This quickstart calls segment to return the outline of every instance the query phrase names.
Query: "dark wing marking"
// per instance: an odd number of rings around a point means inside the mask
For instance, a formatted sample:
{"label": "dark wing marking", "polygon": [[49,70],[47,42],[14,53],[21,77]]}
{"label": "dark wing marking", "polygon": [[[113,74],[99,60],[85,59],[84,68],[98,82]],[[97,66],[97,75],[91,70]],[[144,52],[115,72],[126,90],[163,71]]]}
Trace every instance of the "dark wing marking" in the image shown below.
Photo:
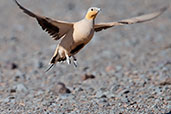
{"label": "dark wing marking", "polygon": [[135,17],[128,19],[123,20],[116,22],[101,23],[97,24],[94,25],[94,30],[97,32],[102,30],[105,29],[115,26],[124,25],[132,24],[146,22],[144,21],[149,21],[161,15],[168,7],[164,7],[159,10],[159,11],[148,14],[143,15],[136,17]]}
{"label": "dark wing marking", "polygon": [[85,44],[83,43],[77,46],[72,50],[71,51],[70,53],[73,54],[77,53],[79,50],[83,48]]}
{"label": "dark wing marking", "polygon": [[73,28],[72,25],[73,27],[73,23],[66,22],[62,21],[56,21],[47,17],[41,16],[34,13],[25,8],[18,3],[17,0],[14,0],[15,2],[19,7],[19,8],[23,10],[23,12],[32,17],[36,18],[39,24],[42,28],[44,30],[49,33],[49,34],[54,40],[58,40],[59,39],[66,34],[69,30]]}

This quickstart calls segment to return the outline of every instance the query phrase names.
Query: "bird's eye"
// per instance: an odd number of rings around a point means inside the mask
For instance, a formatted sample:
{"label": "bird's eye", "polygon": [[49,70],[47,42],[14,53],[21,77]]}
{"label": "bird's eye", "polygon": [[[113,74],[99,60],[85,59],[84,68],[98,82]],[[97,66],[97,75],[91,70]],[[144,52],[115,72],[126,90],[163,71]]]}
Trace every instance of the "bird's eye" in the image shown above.
{"label": "bird's eye", "polygon": [[93,11],[93,9],[90,10]]}

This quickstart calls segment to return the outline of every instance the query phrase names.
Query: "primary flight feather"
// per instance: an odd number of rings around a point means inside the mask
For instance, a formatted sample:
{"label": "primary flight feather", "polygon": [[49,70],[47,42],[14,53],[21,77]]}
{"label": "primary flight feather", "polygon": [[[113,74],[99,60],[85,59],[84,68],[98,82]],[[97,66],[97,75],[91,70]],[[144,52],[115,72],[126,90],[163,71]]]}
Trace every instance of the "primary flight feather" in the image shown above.
{"label": "primary flight feather", "polygon": [[162,8],[158,11],[148,14],[123,20],[116,22],[111,22],[95,24],[95,19],[97,15],[100,11],[100,8],[94,7],[89,8],[84,18],[81,20],[77,22],[68,22],[56,20],[43,16],[37,15],[39,14],[34,13],[20,5],[17,1],[18,0],[15,0],[16,4],[20,7],[19,8],[23,10],[23,12],[37,20],[39,24],[42,28],[44,30],[55,40],[59,40],[61,37],[61,40],[59,44],[58,44],[54,54],[50,61],[51,66],[47,69],[47,71],[57,62],[67,61],[68,64],[72,63],[71,62],[70,56],[71,58],[72,56],[74,65],[77,66],[77,61],[74,55],[78,53],[92,38],[94,34],[94,32],[98,32],[104,29],[111,28],[111,27],[125,25],[139,23],[151,20],[157,17],[163,13],[167,8],[167,7]]}

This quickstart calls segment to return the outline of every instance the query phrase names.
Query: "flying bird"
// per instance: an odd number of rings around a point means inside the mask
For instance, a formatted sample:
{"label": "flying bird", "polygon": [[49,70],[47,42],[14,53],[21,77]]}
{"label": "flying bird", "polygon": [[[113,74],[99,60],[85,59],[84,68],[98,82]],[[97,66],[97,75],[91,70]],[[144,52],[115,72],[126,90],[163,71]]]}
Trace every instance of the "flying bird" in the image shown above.
{"label": "flying bird", "polygon": [[67,61],[68,64],[71,64],[71,59],[72,57],[74,66],[77,66],[77,60],[75,56],[92,38],[94,34],[94,32],[98,32],[112,27],[117,26],[132,24],[146,22],[144,21],[149,21],[161,15],[167,8],[166,6],[162,8],[158,11],[152,13],[139,16],[128,19],[121,20],[116,22],[112,22],[100,23],[95,24],[95,19],[97,15],[101,10],[100,8],[94,7],[89,8],[84,18],[81,20],[77,22],[68,22],[64,21],[56,20],[43,16],[34,13],[20,5],[17,0],[14,0],[15,2],[23,12],[32,17],[36,19],[43,30],[47,32],[52,38],[53,40],[57,40],[61,39],[60,43],[57,46],[53,56],[50,61],[50,66],[47,70],[47,71],[51,69],[57,62],[60,62]]}

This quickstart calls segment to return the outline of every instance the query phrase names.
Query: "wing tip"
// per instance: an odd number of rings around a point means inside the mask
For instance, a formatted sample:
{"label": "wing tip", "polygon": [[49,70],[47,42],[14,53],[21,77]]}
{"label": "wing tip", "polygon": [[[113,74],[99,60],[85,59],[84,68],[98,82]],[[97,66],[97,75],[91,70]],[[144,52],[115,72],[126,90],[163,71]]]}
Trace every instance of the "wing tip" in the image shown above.
{"label": "wing tip", "polygon": [[165,12],[170,6],[171,5],[167,5],[163,7],[160,9],[161,12]]}
{"label": "wing tip", "polygon": [[18,8],[22,8],[22,7],[17,0],[12,0],[20,7]]}
{"label": "wing tip", "polygon": [[17,0],[13,0],[22,11],[28,15],[32,17],[38,17],[38,16],[27,9],[25,8],[21,5],[20,4]]}
{"label": "wing tip", "polygon": [[153,18],[155,18],[163,14],[169,7],[169,5],[167,5],[163,7],[158,11],[158,14]]}

